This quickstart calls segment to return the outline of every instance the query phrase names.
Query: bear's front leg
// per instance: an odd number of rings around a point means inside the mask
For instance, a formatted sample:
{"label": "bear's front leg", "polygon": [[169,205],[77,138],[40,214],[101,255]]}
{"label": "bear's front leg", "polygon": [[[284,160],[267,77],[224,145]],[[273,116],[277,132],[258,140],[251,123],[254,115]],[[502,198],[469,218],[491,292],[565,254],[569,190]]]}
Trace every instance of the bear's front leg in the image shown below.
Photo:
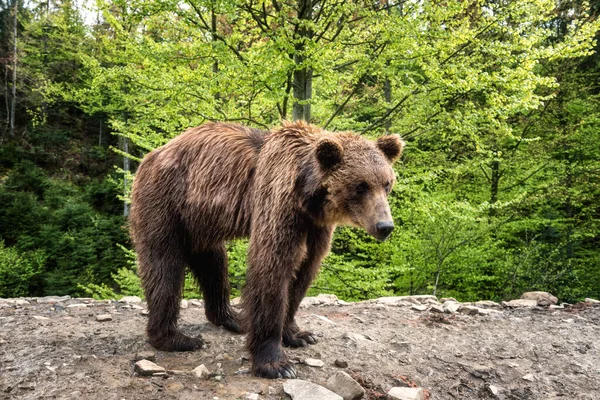
{"label": "bear's front leg", "polygon": [[296,370],[292,362],[287,359],[282,346],[282,338],[289,300],[289,291],[294,273],[299,267],[304,255],[306,235],[298,229],[298,225],[279,224],[280,229],[272,234],[272,229],[266,230],[260,229],[260,221],[253,226],[248,259],[249,263],[246,286],[243,295],[245,324],[248,330],[246,346],[250,353],[253,372],[256,376],[274,379],[279,378],[296,378]]}
{"label": "bear's front leg", "polygon": [[306,331],[301,331],[295,321],[295,315],[303,298],[319,270],[321,262],[329,249],[334,227],[319,227],[312,224],[307,231],[307,250],[305,258],[302,262],[290,286],[289,293],[289,299],[283,333],[283,346],[296,348],[318,343],[316,337],[312,332]]}

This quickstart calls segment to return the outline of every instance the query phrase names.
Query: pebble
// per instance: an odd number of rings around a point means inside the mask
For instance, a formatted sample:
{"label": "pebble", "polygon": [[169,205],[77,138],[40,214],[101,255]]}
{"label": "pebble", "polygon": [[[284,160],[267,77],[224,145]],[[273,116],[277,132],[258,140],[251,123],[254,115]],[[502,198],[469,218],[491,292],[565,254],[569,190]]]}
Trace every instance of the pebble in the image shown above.
{"label": "pebble", "polygon": [[146,376],[153,375],[157,373],[166,373],[166,369],[148,360],[141,360],[135,363],[134,370],[141,375]]}
{"label": "pebble", "polygon": [[348,363],[344,360],[336,359],[334,363],[335,366],[339,368],[346,368],[348,367]]}
{"label": "pebble", "polygon": [[16,299],[14,302],[15,305],[20,306],[25,306],[30,304],[29,301],[22,299]]}
{"label": "pebble", "polygon": [[499,392],[499,388],[493,385],[490,385],[487,387],[489,392],[494,396],[497,396]]}
{"label": "pebble", "polygon": [[139,310],[143,310],[144,308],[142,306],[135,304],[134,304],[129,307],[132,309]]}
{"label": "pebble", "polygon": [[292,400],[343,400],[343,398],[330,390],[311,382],[297,379],[290,379],[285,382],[283,386],[284,392],[290,396]]}
{"label": "pebble", "polygon": [[533,375],[534,374],[528,374],[522,377],[523,380],[524,378],[524,380],[532,382],[536,380],[535,379]]}
{"label": "pebble", "polygon": [[411,308],[411,310],[423,312],[421,311],[427,311],[428,307],[425,305],[412,305]]}
{"label": "pebble", "polygon": [[251,372],[249,368],[240,368],[234,373],[237,375],[241,375],[250,374],[250,372]]}
{"label": "pebble", "polygon": [[587,303],[596,304],[600,304],[600,300],[598,300],[590,298],[586,298],[585,301]]}
{"label": "pebble", "polygon": [[527,292],[522,295],[521,299],[531,300],[535,300],[538,306],[547,306],[553,304],[558,304],[558,298],[549,293],[541,291],[534,291],[532,292]]}
{"label": "pebble", "polygon": [[112,321],[112,319],[113,319],[111,314],[102,314],[96,316],[96,321],[101,322],[108,321]]}
{"label": "pebble", "polygon": [[345,400],[357,400],[363,397],[365,393],[365,391],[358,382],[345,372],[341,371],[338,371],[330,377],[327,381],[325,386],[330,390],[339,395]]}
{"label": "pebble", "polygon": [[33,316],[34,319],[43,321],[44,320],[49,320],[50,318],[42,316]]}
{"label": "pebble", "polygon": [[255,393],[246,393],[243,399],[246,400],[258,400],[260,399],[259,394]]}
{"label": "pebble", "polygon": [[183,309],[187,309],[189,306],[189,304],[187,300],[183,299],[180,302],[180,308]]}
{"label": "pebble", "polygon": [[305,359],[304,363],[309,366],[314,367],[321,368],[324,366],[324,362],[321,360],[309,358],[307,359]]}
{"label": "pebble", "polygon": [[393,387],[388,391],[388,399],[393,400],[424,400],[424,392],[422,388]]}
{"label": "pebble", "polygon": [[141,303],[142,301],[142,299],[140,297],[136,296],[123,296],[119,301],[119,303]]}
{"label": "pebble", "polygon": [[89,304],[81,303],[73,303],[75,304],[70,304],[65,307],[68,308],[83,308],[91,306]]}
{"label": "pebble", "polygon": [[210,374],[209,370],[207,368],[204,364],[201,364],[201,365],[197,367],[192,371],[196,377],[200,378],[201,379],[208,379]]}
{"label": "pebble", "polygon": [[204,302],[200,300],[195,299],[191,299],[189,300],[188,301],[189,305],[191,305],[197,307],[204,307]]}

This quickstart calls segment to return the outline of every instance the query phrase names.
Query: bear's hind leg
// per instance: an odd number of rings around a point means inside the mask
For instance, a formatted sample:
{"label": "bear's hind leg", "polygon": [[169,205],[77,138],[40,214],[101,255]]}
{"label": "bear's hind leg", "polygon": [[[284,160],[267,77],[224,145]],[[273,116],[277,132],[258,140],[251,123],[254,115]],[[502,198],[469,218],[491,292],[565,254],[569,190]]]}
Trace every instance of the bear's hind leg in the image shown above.
{"label": "bear's hind leg", "polygon": [[225,246],[223,245],[211,250],[195,253],[190,256],[189,262],[189,266],[204,294],[206,318],[217,326],[222,326],[231,331],[237,333],[242,333],[243,331],[240,325],[237,314],[231,309],[229,301],[230,293],[230,287],[228,278],[227,255]]}
{"label": "bear's hind leg", "polygon": [[144,288],[149,311],[147,330],[150,344],[159,350],[170,351],[191,351],[201,348],[204,344],[202,339],[189,337],[185,335],[178,329],[177,324],[180,308],[180,302],[185,274],[185,265],[184,258],[179,256],[178,252],[173,253],[172,247],[163,251],[153,251],[154,260],[150,261],[143,251],[138,251],[138,260],[140,264],[140,274]]}

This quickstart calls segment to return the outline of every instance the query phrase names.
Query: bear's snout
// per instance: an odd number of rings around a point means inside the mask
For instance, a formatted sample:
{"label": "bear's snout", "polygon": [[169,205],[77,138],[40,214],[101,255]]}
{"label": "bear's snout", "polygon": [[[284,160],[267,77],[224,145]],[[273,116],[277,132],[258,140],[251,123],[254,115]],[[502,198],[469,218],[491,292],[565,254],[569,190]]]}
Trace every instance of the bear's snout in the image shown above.
{"label": "bear's snout", "polygon": [[394,223],[391,221],[381,221],[383,222],[378,222],[375,227],[376,229],[376,238],[381,241],[383,241],[387,239],[392,232],[394,228]]}

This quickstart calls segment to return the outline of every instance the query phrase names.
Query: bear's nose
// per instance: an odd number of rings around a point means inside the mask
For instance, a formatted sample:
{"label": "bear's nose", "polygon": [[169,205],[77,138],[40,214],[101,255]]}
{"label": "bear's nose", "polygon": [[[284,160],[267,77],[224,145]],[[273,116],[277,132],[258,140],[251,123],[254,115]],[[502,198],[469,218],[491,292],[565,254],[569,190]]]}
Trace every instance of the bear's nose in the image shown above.
{"label": "bear's nose", "polygon": [[385,222],[380,222],[375,225],[378,237],[378,239],[383,241],[383,240],[387,239],[393,230],[394,228],[394,223],[391,221],[383,221]]}

